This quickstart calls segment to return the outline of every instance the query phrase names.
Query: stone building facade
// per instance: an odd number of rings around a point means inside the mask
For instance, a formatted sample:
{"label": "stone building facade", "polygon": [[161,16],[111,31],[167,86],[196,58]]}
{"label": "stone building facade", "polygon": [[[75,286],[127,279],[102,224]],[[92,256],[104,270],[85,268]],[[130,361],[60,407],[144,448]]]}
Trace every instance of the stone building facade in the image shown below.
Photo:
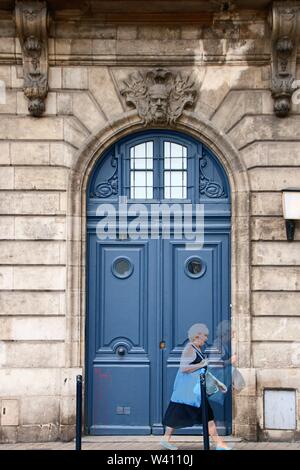
{"label": "stone building facade", "polygon": [[[86,190],[89,176],[99,156],[116,141],[146,127],[136,105],[128,103],[123,93],[124,83],[132,73],[142,73],[159,68],[193,77],[197,94],[191,105],[183,108],[174,122],[146,126],[181,131],[203,142],[212,149],[225,169],[230,182],[232,201],[231,284],[232,319],[235,333],[232,339],[238,358],[238,365],[246,380],[246,387],[233,397],[233,434],[248,439],[291,439],[300,435],[300,227],[296,225],[295,242],[287,243],[281,200],[281,189],[300,185],[300,108],[290,81],[300,79],[298,42],[300,2],[241,1],[223,2],[153,1],[139,9],[137,2],[67,1],[33,2],[0,0],[0,77],[1,81],[0,130],[0,361],[1,442],[66,439],[74,437],[75,376],[85,374],[86,266]],[[293,429],[267,429],[264,420],[264,389],[288,389],[296,392],[296,424]]]}

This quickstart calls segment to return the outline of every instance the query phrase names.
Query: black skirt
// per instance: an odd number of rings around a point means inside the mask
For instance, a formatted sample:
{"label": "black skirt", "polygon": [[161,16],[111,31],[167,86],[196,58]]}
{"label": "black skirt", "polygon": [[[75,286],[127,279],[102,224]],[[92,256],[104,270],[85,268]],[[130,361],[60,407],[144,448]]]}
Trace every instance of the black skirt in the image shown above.
{"label": "black skirt", "polygon": [[[170,401],[163,420],[163,425],[174,428],[179,428],[188,427],[192,426],[196,424],[202,424],[202,404],[199,408],[190,405],[177,403]],[[212,409],[207,399],[208,422],[214,420],[214,415]]]}

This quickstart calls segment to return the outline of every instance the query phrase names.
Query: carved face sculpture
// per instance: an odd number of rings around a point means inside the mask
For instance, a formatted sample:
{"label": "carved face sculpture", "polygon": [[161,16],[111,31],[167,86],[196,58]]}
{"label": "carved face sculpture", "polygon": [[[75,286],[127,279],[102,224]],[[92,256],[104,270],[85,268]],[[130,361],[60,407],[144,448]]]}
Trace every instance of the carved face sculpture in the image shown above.
{"label": "carved face sculpture", "polygon": [[168,107],[168,95],[169,95],[167,87],[164,85],[156,84],[150,87],[148,91],[149,95],[149,110],[153,121],[158,122],[162,122],[166,120]]}

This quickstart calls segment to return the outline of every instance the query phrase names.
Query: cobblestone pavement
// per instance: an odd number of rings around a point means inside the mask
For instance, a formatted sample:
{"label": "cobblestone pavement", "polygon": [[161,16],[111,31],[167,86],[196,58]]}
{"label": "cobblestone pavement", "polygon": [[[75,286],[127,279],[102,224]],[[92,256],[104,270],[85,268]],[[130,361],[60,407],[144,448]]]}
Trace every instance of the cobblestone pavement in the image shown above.
{"label": "cobblestone pavement", "polygon": [[[117,451],[124,450],[163,450],[159,444],[160,436],[106,436],[100,437],[83,437],[82,450],[113,450]],[[234,449],[239,450],[300,450],[300,441],[292,443],[276,442],[247,442],[232,438],[233,439],[226,438],[227,444]],[[75,446],[74,442],[63,443],[63,442],[34,443],[0,444],[0,450],[74,450]],[[199,450],[203,448],[202,437],[180,436],[175,436],[171,442],[177,445],[179,450]],[[214,444],[210,447],[214,450]]]}

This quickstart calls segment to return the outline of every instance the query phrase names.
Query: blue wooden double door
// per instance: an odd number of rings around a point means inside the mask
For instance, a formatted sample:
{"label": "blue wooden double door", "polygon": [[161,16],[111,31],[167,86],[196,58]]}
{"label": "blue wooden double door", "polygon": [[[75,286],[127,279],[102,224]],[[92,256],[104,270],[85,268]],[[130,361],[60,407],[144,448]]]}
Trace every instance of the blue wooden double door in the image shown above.
{"label": "blue wooden double door", "polygon": [[[230,194],[226,174],[213,153],[201,143],[183,134],[158,130],[134,135],[115,144],[98,161],[89,182],[87,198],[87,306],[86,339],[86,429],[88,433],[98,435],[121,435],[160,434],[164,432],[162,419],[169,402],[182,351],[188,340],[187,331],[195,323],[206,323],[210,333],[205,347],[211,358],[211,364],[219,378],[224,380],[226,355],[230,356],[230,234]],[[166,220],[159,216],[154,236],[150,229],[151,207],[161,204],[176,203],[180,211],[188,203],[192,213],[190,224],[195,229],[196,204],[202,204],[204,209],[203,243],[179,237],[176,229],[177,219],[171,216],[169,220],[169,234],[164,231]],[[231,433],[231,394],[230,386],[226,398],[216,396],[212,402],[219,431],[223,434]],[[134,211],[145,209],[139,227],[140,234],[130,235],[130,223],[134,224]],[[120,216],[120,196],[126,197],[127,213]],[[201,433],[201,426],[176,431],[185,434]],[[227,331],[226,339],[220,332],[225,324]],[[108,237],[102,231],[106,222]],[[111,219],[106,218],[109,210],[113,212]],[[130,207],[138,202],[141,207]]]}

